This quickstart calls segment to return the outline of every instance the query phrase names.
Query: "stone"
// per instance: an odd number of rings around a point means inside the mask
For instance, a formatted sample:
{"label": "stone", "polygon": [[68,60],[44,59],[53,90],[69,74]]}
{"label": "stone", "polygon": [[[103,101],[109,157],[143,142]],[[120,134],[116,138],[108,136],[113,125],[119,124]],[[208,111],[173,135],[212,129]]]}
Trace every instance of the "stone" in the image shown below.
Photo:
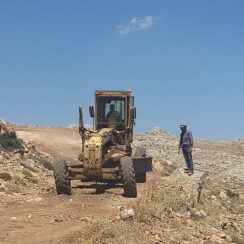
{"label": "stone", "polygon": [[10,222],[16,222],[17,221],[17,217],[11,217],[10,220]]}
{"label": "stone", "polygon": [[225,239],[227,239],[227,235],[223,233],[220,235],[220,238]]}
{"label": "stone", "polygon": [[15,184],[7,184],[7,187],[10,192],[19,193],[21,193],[21,189],[19,185]]}
{"label": "stone", "polygon": [[36,198],[35,198],[27,200],[27,202],[38,202],[42,201],[42,198],[38,197]]}
{"label": "stone", "polygon": [[219,237],[215,235],[212,235],[210,240],[214,242],[215,243],[223,243],[223,240]]}
{"label": "stone", "polygon": [[34,177],[34,174],[29,170],[25,168],[24,169],[23,167],[22,172],[25,176],[31,177]]}
{"label": "stone", "polygon": [[83,217],[79,220],[87,222],[91,222],[93,220],[91,218],[87,217]]}
{"label": "stone", "polygon": [[194,174],[189,177],[189,175],[184,172],[184,168],[181,168],[174,170],[172,174],[170,175],[170,179],[178,185],[182,186],[190,191],[193,197],[194,201],[194,203],[198,203],[200,200],[201,192],[203,188],[205,179],[207,175],[207,173],[203,171],[199,171],[195,170]]}
{"label": "stone", "polygon": [[204,240],[210,240],[211,238],[211,236],[204,236]]}
{"label": "stone", "polygon": [[5,172],[1,172],[0,175],[0,179],[3,179],[5,181],[11,181],[12,179],[11,175],[9,173]]}
{"label": "stone", "polygon": [[119,217],[123,220],[133,219],[135,215],[134,211],[131,207],[130,209],[125,209],[120,212],[119,213]]}
{"label": "stone", "polygon": [[37,170],[28,164],[32,164],[30,163],[34,164],[35,163],[31,160],[32,161],[22,162],[21,165],[22,166],[32,172],[38,172],[38,170]]}
{"label": "stone", "polygon": [[225,194],[227,193],[224,193],[222,190],[219,195],[219,196],[221,200],[225,200],[229,197]]}
{"label": "stone", "polygon": [[195,212],[195,215],[199,217],[200,218],[206,217],[207,215],[207,213],[202,210]]}
{"label": "stone", "polygon": [[215,195],[212,195],[211,198],[212,201],[216,201],[216,199],[217,199]]}
{"label": "stone", "polygon": [[207,216],[206,212],[205,212],[202,210],[198,211],[192,210],[191,213],[190,217],[191,215],[191,217],[196,219],[203,218]]}
{"label": "stone", "polygon": [[226,195],[231,198],[234,198],[237,197],[235,198],[239,197],[239,194],[231,190],[227,189],[227,191]]}
{"label": "stone", "polygon": [[175,213],[175,216],[179,218],[183,218],[183,215],[179,213]]}
{"label": "stone", "polygon": [[0,192],[6,192],[6,189],[4,187],[0,186]]}
{"label": "stone", "polygon": [[20,160],[23,159],[23,154],[18,152],[19,153],[15,153],[14,155],[14,159]]}
{"label": "stone", "polygon": [[64,220],[60,218],[56,218],[54,221],[54,222],[59,223],[63,221]]}
{"label": "stone", "polygon": [[36,177],[30,177],[29,181],[30,179],[30,183],[31,182],[34,184],[38,184],[39,183],[39,179]]}

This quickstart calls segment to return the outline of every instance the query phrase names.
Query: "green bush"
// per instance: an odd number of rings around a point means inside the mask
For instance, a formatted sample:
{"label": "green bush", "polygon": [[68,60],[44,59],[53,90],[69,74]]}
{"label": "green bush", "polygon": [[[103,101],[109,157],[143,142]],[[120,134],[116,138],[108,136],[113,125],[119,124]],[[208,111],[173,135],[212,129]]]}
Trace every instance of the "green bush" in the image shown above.
{"label": "green bush", "polygon": [[15,132],[10,132],[12,133],[8,133],[0,134],[0,147],[1,147],[9,151],[13,151],[17,149],[23,149],[22,142],[20,139],[18,139]]}

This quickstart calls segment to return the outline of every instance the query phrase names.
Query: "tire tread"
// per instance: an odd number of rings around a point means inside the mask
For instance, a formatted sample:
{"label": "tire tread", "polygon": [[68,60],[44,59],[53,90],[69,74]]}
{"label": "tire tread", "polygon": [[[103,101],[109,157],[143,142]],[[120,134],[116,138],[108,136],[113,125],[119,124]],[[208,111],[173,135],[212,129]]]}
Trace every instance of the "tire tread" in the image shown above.
{"label": "tire tread", "polygon": [[69,179],[68,172],[68,168],[66,162],[63,160],[57,160],[59,161],[55,161],[53,165],[54,175],[56,187],[57,193],[59,195],[63,194],[68,195],[72,194],[71,193],[70,181]]}
{"label": "tire tread", "polygon": [[124,192],[124,196],[127,197],[137,197],[137,192],[135,176],[134,168],[132,158],[128,156],[121,158],[121,165],[122,177]]}

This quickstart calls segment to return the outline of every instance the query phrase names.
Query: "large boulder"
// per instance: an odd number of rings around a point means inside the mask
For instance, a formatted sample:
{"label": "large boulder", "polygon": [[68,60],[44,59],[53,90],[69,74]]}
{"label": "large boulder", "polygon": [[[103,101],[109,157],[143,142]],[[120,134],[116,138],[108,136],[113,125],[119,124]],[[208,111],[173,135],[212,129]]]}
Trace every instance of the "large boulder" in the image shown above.
{"label": "large boulder", "polygon": [[176,183],[176,185],[183,187],[185,189],[190,192],[193,198],[194,202],[194,204],[200,202],[201,192],[203,188],[205,179],[207,175],[208,174],[204,171],[199,171],[195,170],[194,174],[190,175],[184,172],[184,168],[181,168],[174,170],[172,174],[170,176],[171,180]]}

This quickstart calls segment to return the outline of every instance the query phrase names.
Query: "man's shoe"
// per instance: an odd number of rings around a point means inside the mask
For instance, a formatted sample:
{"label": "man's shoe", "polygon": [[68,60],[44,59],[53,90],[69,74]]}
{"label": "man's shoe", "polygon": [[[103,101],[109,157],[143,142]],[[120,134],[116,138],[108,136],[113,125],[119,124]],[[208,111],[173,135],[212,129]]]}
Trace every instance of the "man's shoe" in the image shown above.
{"label": "man's shoe", "polygon": [[194,174],[192,171],[189,171],[188,174],[190,176]]}
{"label": "man's shoe", "polygon": [[184,168],[184,172],[187,173],[191,171],[187,168]]}

